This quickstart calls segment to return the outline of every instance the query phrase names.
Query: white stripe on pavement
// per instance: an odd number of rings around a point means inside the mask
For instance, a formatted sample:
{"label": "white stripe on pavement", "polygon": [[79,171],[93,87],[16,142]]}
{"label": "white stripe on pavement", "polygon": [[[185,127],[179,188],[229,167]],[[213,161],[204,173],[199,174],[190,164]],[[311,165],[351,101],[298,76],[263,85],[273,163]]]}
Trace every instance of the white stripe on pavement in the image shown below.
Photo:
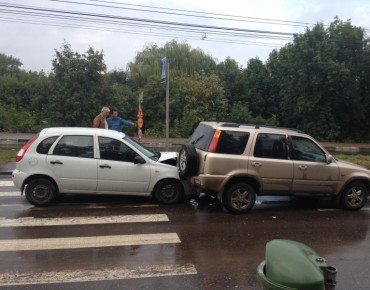
{"label": "white stripe on pavement", "polygon": [[7,181],[0,181],[0,186],[14,186],[14,185],[13,181],[9,180],[11,181],[5,180]]}
{"label": "white stripe on pavement", "polygon": [[[54,205],[59,208],[63,208],[65,206],[75,206],[79,208],[80,209],[105,209],[110,208],[108,209],[121,208],[150,208],[159,207],[159,204],[146,204],[130,205],[114,204],[114,206],[112,201],[112,203],[107,205],[92,203],[93,204],[88,204],[82,203],[84,204],[78,203],[58,203]],[[53,207],[53,205],[51,205],[47,207],[33,207],[32,210],[33,211],[37,210],[42,211],[47,210]]]}
{"label": "white stripe on pavement", "polygon": [[[344,211],[344,209],[332,209],[328,208],[330,209],[317,209],[317,211],[323,212],[338,211]],[[361,208],[360,211],[366,211],[370,210],[370,208],[364,207],[365,208]]]}
{"label": "white stripe on pavement", "polygon": [[140,215],[131,215],[103,216],[81,217],[73,217],[51,218],[37,218],[29,217],[14,219],[4,219],[0,218],[0,227],[18,227],[41,226],[57,226],[76,225],[99,224],[127,223],[150,222],[168,222],[169,220],[167,214],[144,214]]}
{"label": "white stripe on pavement", "polygon": [[32,209],[33,205],[27,204],[0,204],[0,207],[22,207],[30,209]]}
{"label": "white stripe on pavement", "polygon": [[129,267],[127,266],[123,266],[112,268],[88,270],[82,269],[63,271],[52,271],[39,273],[33,272],[16,272],[0,273],[0,286],[26,285],[37,284],[85,282],[127,279],[140,278],[163,277],[170,276],[189,275],[193,275],[197,274],[197,270],[193,264],[176,265],[168,264],[159,264],[157,265],[146,265]]}
{"label": "white stripe on pavement", "polygon": [[20,191],[9,191],[11,192],[7,191],[9,192],[0,192],[0,197],[8,197],[21,196],[21,195]]}
{"label": "white stripe on pavement", "polygon": [[158,234],[150,234],[128,235],[98,236],[85,237],[57,238],[26,239],[6,240],[0,240],[0,251],[16,251],[39,250],[73,249],[80,248],[106,247],[140,245],[160,244],[173,243],[180,243],[181,241],[176,233],[160,233]]}
{"label": "white stripe on pavement", "polygon": [[[152,208],[159,207],[159,204],[136,204],[131,205],[115,204],[113,206],[113,203],[109,204],[103,203],[105,204],[99,204],[93,203],[89,204],[83,203],[63,203],[59,202],[55,204],[54,205],[59,208],[62,208],[66,206],[75,206],[79,208],[80,209],[102,209],[111,208],[109,209],[118,208]],[[53,204],[48,206],[49,207],[35,207],[32,205],[27,203],[25,204],[13,204],[9,203],[11,204],[0,204],[0,207],[16,207],[23,206],[29,208],[33,211],[37,210],[44,211],[42,210],[47,210],[53,207]],[[17,195],[15,195],[11,193],[3,194],[3,196],[0,192],[0,197],[8,197],[19,196],[21,197],[20,193],[17,193]]]}

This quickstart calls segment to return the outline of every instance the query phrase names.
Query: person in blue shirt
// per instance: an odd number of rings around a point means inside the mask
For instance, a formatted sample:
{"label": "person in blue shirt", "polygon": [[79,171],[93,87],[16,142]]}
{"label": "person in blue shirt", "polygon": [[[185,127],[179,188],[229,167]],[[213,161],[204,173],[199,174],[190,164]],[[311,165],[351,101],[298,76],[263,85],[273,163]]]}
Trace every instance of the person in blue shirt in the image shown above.
{"label": "person in blue shirt", "polygon": [[112,109],[112,113],[111,117],[107,118],[108,128],[111,130],[115,130],[119,132],[122,132],[122,126],[124,125],[128,126],[132,126],[136,125],[132,122],[124,119],[118,116],[118,112],[117,109]]}

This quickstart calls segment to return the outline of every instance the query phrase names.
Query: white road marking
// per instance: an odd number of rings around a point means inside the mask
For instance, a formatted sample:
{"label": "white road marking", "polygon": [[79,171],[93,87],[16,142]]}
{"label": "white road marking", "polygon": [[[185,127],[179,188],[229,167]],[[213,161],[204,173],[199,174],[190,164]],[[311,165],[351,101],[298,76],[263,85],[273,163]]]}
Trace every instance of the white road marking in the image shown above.
{"label": "white road marking", "polygon": [[197,274],[197,270],[193,264],[176,265],[168,264],[159,264],[157,265],[146,265],[129,267],[127,266],[123,266],[111,268],[88,270],[82,269],[63,271],[52,271],[39,273],[33,272],[14,272],[0,273],[0,286],[26,285],[50,283],[71,283],[82,282],[101,281],[127,279],[140,278],[163,277],[170,276],[189,275],[193,275]]}
{"label": "white road marking", "polygon": [[0,207],[22,207],[31,209],[33,206],[34,205],[26,204],[0,204]]}
{"label": "white road marking", "polygon": [[[345,211],[342,209],[317,209],[317,211],[325,212],[334,211]],[[364,211],[365,209],[365,211],[370,210],[370,208],[366,208],[368,207],[360,209],[360,211]]]}
{"label": "white road marking", "polygon": [[7,181],[0,181],[0,186],[14,186],[14,185],[13,181],[5,180]]}
{"label": "white road marking", "polygon": [[0,197],[8,197],[21,196],[21,195],[20,191],[9,191],[11,192],[7,191],[9,192],[0,192]]}
{"label": "white road marking", "polygon": [[[116,208],[114,207],[121,208],[152,208],[159,207],[159,205],[157,204],[137,204],[133,205],[113,204],[114,203],[108,204],[98,204],[94,203],[90,204],[82,203],[60,203],[60,202],[55,204],[56,207],[61,208],[65,207],[66,206],[75,206],[79,208],[80,209],[97,209]],[[9,203],[11,204],[0,204],[0,207],[19,207],[23,206],[24,207],[29,208],[33,211],[38,211],[51,210],[49,209],[53,207],[53,205],[51,205],[47,207],[36,207],[32,205],[27,203],[25,204],[13,204]],[[10,197],[19,196],[21,197],[20,193],[17,193],[17,195],[15,195],[11,193],[3,194],[3,196],[0,192],[0,197]]]}
{"label": "white road marking", "polygon": [[140,215],[131,215],[103,216],[81,217],[73,217],[51,218],[37,218],[29,217],[14,219],[4,219],[0,218],[0,227],[18,227],[41,226],[57,226],[76,225],[99,224],[127,223],[150,222],[168,222],[169,220],[167,214],[144,214]]}
{"label": "white road marking", "polygon": [[[119,208],[148,208],[159,207],[159,205],[157,204],[145,204],[131,205],[127,205],[117,204],[113,205],[113,203],[109,205],[90,204],[70,203],[59,203],[55,204],[57,208],[62,208],[65,206],[75,206],[79,208],[80,209],[105,209],[110,208],[108,209]],[[51,206],[45,207],[34,207],[33,206],[32,211],[41,211],[48,210],[53,207],[52,204]]]}
{"label": "white road marking", "polygon": [[39,250],[73,249],[80,248],[106,247],[140,245],[160,244],[173,243],[180,243],[181,241],[176,233],[159,233],[157,234],[122,235],[81,237],[61,238],[52,238],[30,239],[0,240],[0,251],[16,251]]}

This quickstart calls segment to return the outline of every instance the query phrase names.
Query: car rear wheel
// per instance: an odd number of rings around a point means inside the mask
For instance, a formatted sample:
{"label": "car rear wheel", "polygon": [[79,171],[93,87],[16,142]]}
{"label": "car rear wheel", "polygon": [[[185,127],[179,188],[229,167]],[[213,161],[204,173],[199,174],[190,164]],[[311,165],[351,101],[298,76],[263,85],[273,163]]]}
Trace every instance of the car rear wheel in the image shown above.
{"label": "car rear wheel", "polygon": [[178,164],[179,174],[181,178],[189,177],[192,176],[196,175],[198,167],[197,155],[196,150],[193,144],[187,143],[183,144],[179,152],[179,159]]}
{"label": "car rear wheel", "polygon": [[360,209],[366,204],[368,196],[368,190],[366,186],[361,182],[356,181],[351,183],[346,187],[342,193],[341,198],[341,203],[344,208],[350,210],[356,210]]}
{"label": "car rear wheel", "polygon": [[180,202],[183,198],[184,196],[184,192],[182,184],[179,181],[175,180],[162,180],[156,187],[155,192],[155,196],[156,200],[160,203],[167,204],[172,204]]}
{"label": "car rear wheel", "polygon": [[32,204],[36,206],[42,206],[50,204],[55,198],[57,194],[57,190],[55,185],[50,181],[47,179],[43,178],[39,178],[31,181],[27,186],[25,190],[25,194],[28,201]]}
{"label": "car rear wheel", "polygon": [[241,214],[246,213],[251,210],[255,203],[256,195],[254,190],[249,184],[245,183],[236,183],[229,188],[226,192],[223,197],[223,203],[226,209],[231,212],[237,214]]}

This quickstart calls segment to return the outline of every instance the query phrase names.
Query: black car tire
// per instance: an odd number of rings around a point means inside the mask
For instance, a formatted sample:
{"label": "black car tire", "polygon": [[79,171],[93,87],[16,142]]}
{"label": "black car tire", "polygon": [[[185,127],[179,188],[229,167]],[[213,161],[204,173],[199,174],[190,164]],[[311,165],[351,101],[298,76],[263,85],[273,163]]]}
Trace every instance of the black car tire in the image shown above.
{"label": "black car tire", "polygon": [[358,210],[362,208],[367,202],[368,196],[368,190],[366,186],[361,182],[357,181],[355,181],[346,186],[341,195],[341,203],[342,207],[348,210]]}
{"label": "black car tire", "polygon": [[49,204],[52,203],[55,198],[57,194],[57,190],[55,185],[54,184],[54,183],[47,179],[43,178],[38,178],[33,180],[26,186],[25,193],[28,202],[36,206],[44,206]]}
{"label": "black car tire", "polygon": [[175,180],[167,179],[169,180],[164,180],[159,182],[155,189],[155,196],[156,200],[160,203],[167,204],[174,204],[179,202],[184,199],[184,190],[182,185],[179,181]]}
{"label": "black car tire", "polygon": [[181,150],[180,148],[178,159],[179,157],[178,164],[179,174],[181,178],[184,178],[196,175],[197,173],[198,167],[198,163],[196,150],[193,144],[187,143],[182,145]]}
{"label": "black car tire", "polygon": [[226,209],[230,212],[237,214],[242,214],[246,213],[251,210],[255,203],[256,198],[256,194],[254,189],[249,184],[245,183],[237,183],[228,188],[223,197],[223,204]]}

